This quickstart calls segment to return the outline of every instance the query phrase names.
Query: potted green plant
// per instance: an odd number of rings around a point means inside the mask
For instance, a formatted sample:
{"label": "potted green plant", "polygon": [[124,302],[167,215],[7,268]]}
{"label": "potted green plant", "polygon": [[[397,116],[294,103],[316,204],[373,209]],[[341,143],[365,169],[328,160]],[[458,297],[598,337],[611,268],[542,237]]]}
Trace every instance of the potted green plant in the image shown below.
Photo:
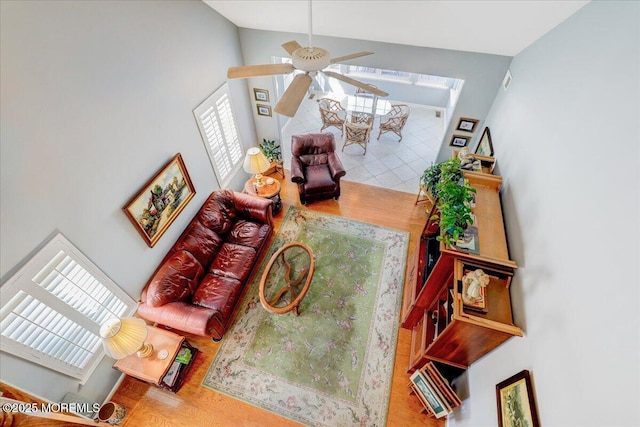
{"label": "potted green plant", "polygon": [[[475,191],[465,179],[460,167],[460,158],[454,158],[431,167],[429,173],[422,174],[425,185],[432,185],[432,193],[437,197],[436,204],[439,213],[431,219],[438,219],[441,233],[437,239],[452,247],[458,239],[462,236],[467,226],[473,224],[471,205]],[[438,174],[435,186],[431,181],[427,184],[424,180],[425,174],[429,180],[435,179],[436,170]]]}
{"label": "potted green plant", "polygon": [[432,163],[431,166],[425,169],[421,177],[421,183],[425,191],[430,194],[430,199],[434,201],[437,197],[437,192],[436,185],[440,179],[441,170],[441,163],[437,164]]}
{"label": "potted green plant", "polygon": [[280,145],[276,144],[275,140],[268,140],[263,138],[263,142],[258,146],[267,158],[271,164],[271,167],[263,174],[267,175],[272,173],[279,169],[282,170],[283,166],[282,154]]}

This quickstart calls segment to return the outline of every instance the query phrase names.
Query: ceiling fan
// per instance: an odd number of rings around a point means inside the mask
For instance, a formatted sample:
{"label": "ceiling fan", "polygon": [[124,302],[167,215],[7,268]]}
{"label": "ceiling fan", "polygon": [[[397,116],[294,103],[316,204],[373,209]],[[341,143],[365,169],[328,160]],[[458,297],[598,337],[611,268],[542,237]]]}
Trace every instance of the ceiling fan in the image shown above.
{"label": "ceiling fan", "polygon": [[331,64],[339,63],[347,60],[369,55],[374,53],[365,51],[339,57],[332,58],[327,50],[317,47],[313,47],[312,40],[312,11],[311,0],[309,0],[309,38],[308,47],[303,47],[295,40],[283,44],[282,46],[291,57],[293,63],[254,65],[230,67],[226,76],[230,79],[285,74],[289,74],[297,70],[304,72],[296,75],[274,108],[274,112],[290,117],[294,116],[312,82],[312,78],[319,72],[336,79],[340,80],[369,92],[383,97],[389,94],[372,86],[332,71],[324,69]]}

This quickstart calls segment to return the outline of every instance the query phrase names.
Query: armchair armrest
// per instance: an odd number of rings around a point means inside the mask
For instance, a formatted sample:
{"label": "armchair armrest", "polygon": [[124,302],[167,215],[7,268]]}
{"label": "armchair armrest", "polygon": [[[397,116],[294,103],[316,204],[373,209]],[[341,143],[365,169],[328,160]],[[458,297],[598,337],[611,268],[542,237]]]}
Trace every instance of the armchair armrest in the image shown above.
{"label": "armchair armrest", "polygon": [[291,161],[291,179],[293,183],[301,184],[305,182],[303,171],[303,166],[299,158],[294,156]]}
{"label": "armchair armrest", "polygon": [[236,192],[234,190],[234,204],[237,211],[242,213],[249,218],[265,223],[269,224],[273,226],[272,208],[273,202],[272,200],[244,193]]}
{"label": "armchair armrest", "polygon": [[342,177],[346,174],[346,172],[339,158],[335,152],[328,152],[328,163],[331,174],[333,178],[336,182]]}

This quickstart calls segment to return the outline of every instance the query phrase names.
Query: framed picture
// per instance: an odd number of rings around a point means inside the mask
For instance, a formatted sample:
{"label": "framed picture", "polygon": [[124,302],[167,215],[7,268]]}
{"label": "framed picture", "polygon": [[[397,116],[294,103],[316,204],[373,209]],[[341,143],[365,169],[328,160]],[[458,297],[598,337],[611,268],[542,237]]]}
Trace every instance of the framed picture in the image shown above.
{"label": "framed picture", "polygon": [[269,94],[268,90],[264,89],[259,89],[255,88],[253,89],[254,93],[254,98],[256,101],[269,102]]}
{"label": "framed picture", "polygon": [[458,147],[461,148],[466,147],[471,138],[470,136],[456,135],[454,133],[451,140],[449,145],[454,147]]}
{"label": "framed picture", "polygon": [[256,106],[258,114],[258,115],[265,116],[272,116],[271,107],[266,105],[258,104]]}
{"label": "framed picture", "polygon": [[485,128],[476,148],[475,154],[487,156],[491,157],[494,153],[490,131],[488,127]]}
{"label": "framed picture", "polygon": [[465,118],[461,117],[459,120],[456,130],[469,132],[472,133],[474,132],[479,121],[476,119],[469,118]]}
{"label": "framed picture", "polygon": [[522,426],[539,427],[535,400],[531,382],[529,370],[524,370],[503,381],[496,385],[498,419],[499,427],[518,427]]}
{"label": "framed picture", "polygon": [[126,205],[123,209],[125,213],[149,247],[153,247],[160,238],[196,193],[180,153],[164,166]]}
{"label": "framed picture", "polygon": [[410,378],[414,388],[422,401],[424,402],[437,418],[444,416],[449,412],[442,402],[438,398],[434,390],[432,389],[421,371],[417,369]]}

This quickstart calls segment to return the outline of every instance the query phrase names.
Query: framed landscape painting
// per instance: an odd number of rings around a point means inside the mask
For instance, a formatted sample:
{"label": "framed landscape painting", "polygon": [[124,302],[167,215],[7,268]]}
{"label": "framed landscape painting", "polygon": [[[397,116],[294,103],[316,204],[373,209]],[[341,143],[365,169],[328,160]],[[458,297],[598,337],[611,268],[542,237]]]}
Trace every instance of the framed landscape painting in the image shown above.
{"label": "framed landscape painting", "polygon": [[530,374],[528,370],[524,370],[496,385],[498,417],[498,423],[499,427],[539,427],[535,399],[531,382]]}
{"label": "framed landscape painting", "polygon": [[196,192],[187,171],[180,152],[175,157],[164,166],[126,205],[123,209],[125,213],[149,247],[153,247],[171,224],[194,196]]}

